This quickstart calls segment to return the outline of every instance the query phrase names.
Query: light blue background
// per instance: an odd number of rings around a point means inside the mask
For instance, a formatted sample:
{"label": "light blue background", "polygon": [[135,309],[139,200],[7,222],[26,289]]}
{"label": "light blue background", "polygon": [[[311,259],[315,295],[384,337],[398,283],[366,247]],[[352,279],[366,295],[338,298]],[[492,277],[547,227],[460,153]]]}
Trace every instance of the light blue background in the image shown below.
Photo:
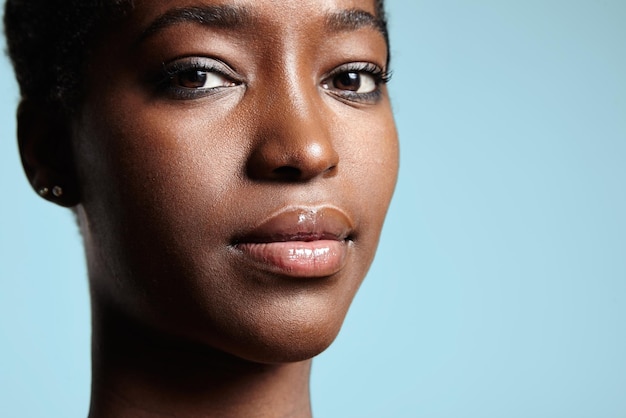
{"label": "light blue background", "polygon": [[[318,418],[455,417],[506,418],[626,418],[626,0],[526,0],[522,1],[456,0],[404,1],[388,0],[395,74],[391,86],[402,145],[402,164],[399,182],[377,258],[335,344],[315,361],[312,385],[314,410]],[[0,372],[0,417],[85,417],[89,388],[89,315],[85,268],[77,229],[69,212],[44,202],[31,191],[22,174],[15,143],[13,114],[18,95],[8,63],[0,61]]]}

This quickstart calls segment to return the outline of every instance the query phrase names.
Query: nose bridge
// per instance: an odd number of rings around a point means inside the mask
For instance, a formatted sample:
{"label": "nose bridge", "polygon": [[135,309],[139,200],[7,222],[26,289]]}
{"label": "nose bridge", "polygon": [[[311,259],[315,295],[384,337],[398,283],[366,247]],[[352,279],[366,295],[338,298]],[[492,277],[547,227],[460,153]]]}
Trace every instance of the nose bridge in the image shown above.
{"label": "nose bridge", "polygon": [[292,74],[289,80],[285,80],[272,96],[272,101],[267,108],[269,127],[273,132],[273,136],[278,140],[285,140],[284,146],[286,151],[290,149],[297,150],[302,146],[329,141],[328,134],[328,129],[322,117],[322,105],[317,88],[310,86],[311,82],[303,77],[296,77]]}
{"label": "nose bridge", "polygon": [[324,115],[325,106],[317,86],[310,73],[302,63],[288,62],[268,81],[264,82],[262,98],[258,103],[258,124],[255,145],[250,158],[248,171],[251,176],[260,179],[286,181],[304,181],[320,175],[330,175],[335,172],[339,161],[332,139],[328,116]]}

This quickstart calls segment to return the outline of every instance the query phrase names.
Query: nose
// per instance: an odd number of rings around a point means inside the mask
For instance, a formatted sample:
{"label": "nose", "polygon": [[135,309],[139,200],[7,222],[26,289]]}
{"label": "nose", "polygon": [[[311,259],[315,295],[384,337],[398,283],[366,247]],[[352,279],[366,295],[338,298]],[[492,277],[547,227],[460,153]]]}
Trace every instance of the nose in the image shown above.
{"label": "nose", "polygon": [[258,117],[258,125],[255,133],[256,139],[249,158],[247,170],[250,178],[260,181],[299,182],[309,181],[318,177],[333,177],[338,170],[339,156],[334,146],[330,127],[331,115],[325,115],[318,91],[312,91],[307,94],[300,90],[298,93],[278,95],[257,107]]}

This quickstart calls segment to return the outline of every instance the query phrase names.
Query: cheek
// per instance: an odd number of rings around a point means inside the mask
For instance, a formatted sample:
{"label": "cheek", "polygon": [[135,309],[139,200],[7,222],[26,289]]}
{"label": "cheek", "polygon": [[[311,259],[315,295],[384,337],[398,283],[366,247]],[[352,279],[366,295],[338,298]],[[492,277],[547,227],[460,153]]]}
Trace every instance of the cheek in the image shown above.
{"label": "cheek", "polygon": [[190,117],[195,111],[183,112],[154,111],[148,112],[121,112],[117,109],[142,109],[142,103],[134,103],[93,112],[99,116],[87,118],[93,123],[85,125],[85,131],[78,135],[84,139],[79,149],[82,165],[83,192],[85,204],[127,220],[139,217],[166,226],[170,223],[172,228],[179,228],[184,225],[177,223],[216,207],[215,202],[223,200],[235,187],[240,178],[240,172],[245,152],[245,142],[238,139],[241,134],[236,128],[223,123],[217,118]]}
{"label": "cheek", "polygon": [[392,112],[389,110],[376,112],[360,119],[355,123],[347,127],[345,121],[337,120],[336,126],[345,126],[341,130],[341,137],[345,139],[342,146],[342,158],[340,163],[344,170],[345,175],[341,180],[346,183],[343,189],[354,195],[354,199],[360,201],[365,207],[365,216],[361,221],[365,223],[364,231],[378,235],[396,185],[399,161],[398,139]]}
{"label": "cheek", "polygon": [[[82,207],[87,219],[83,229],[88,228],[87,252],[94,252],[89,260],[99,260],[97,273],[91,275],[96,285],[112,298],[126,300],[128,306],[146,306],[162,303],[163,293],[157,290],[166,284],[163,278],[189,275],[190,264],[185,261],[197,253],[197,248],[209,244],[216,247],[224,237],[223,224],[217,221],[228,216],[228,210],[218,202],[227,202],[238,182],[243,150],[240,141],[234,141],[238,133],[221,128],[207,129],[202,119],[170,117],[172,112],[121,113],[106,107],[93,112],[94,117],[84,118],[91,123],[84,123],[77,150],[83,197]],[[209,228],[213,234],[200,234],[198,230]],[[140,108],[128,105],[116,107],[129,109]],[[226,147],[224,137],[232,139]],[[114,282],[109,277],[122,278]]]}

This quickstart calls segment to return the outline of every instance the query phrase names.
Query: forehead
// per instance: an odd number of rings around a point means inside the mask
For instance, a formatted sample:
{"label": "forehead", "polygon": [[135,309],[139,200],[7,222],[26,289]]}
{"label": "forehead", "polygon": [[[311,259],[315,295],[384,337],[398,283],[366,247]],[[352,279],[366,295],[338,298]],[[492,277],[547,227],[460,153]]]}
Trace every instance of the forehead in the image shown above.
{"label": "forehead", "polygon": [[376,0],[161,0],[157,1],[153,0],[134,0],[132,3],[135,9],[145,12],[153,11],[157,14],[174,7],[198,6],[207,5],[217,5],[239,7],[244,7],[251,10],[257,10],[266,13],[272,13],[284,16],[291,12],[318,12],[336,9],[352,9],[356,8],[366,10],[372,13],[376,13]]}
{"label": "forehead", "polygon": [[[360,23],[358,18],[349,18],[353,26],[367,27],[364,17],[368,15],[378,20],[376,0],[241,0],[135,0],[133,9],[129,19],[135,29],[142,31],[149,31],[163,22],[170,23],[175,20],[197,21],[194,23],[213,23],[204,21],[208,15],[196,17],[185,11],[206,9],[215,11],[223,17],[233,16],[241,26],[277,26],[281,29],[292,28],[296,30],[302,29],[302,22],[314,22],[324,19],[328,21],[329,16],[335,16],[334,20],[339,22],[343,19],[337,16],[346,11],[361,12]],[[371,19],[370,26],[383,32],[382,21]],[[175,19],[167,19],[172,15],[176,15]],[[184,13],[175,13],[182,10]]]}

